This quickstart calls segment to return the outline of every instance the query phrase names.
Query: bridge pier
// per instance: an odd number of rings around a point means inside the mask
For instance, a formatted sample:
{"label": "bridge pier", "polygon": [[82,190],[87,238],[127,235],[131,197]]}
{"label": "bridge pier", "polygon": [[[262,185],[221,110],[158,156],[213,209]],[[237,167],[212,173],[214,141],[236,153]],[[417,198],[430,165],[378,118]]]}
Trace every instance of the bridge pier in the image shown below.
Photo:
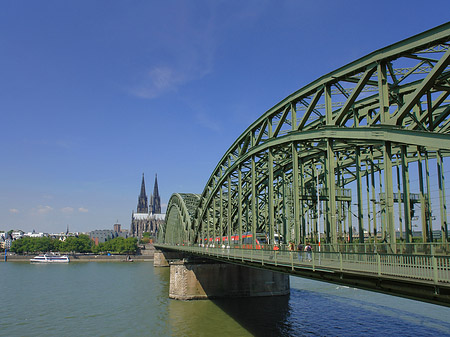
{"label": "bridge pier", "polygon": [[201,261],[195,260],[191,262],[185,260],[175,261],[170,263],[170,280],[169,297],[174,299],[187,300],[227,297],[245,297],[286,295],[290,293],[290,288],[289,275],[270,271],[231,264],[207,261]]}
{"label": "bridge pier", "polygon": [[169,267],[169,261],[172,260],[178,260],[183,259],[184,255],[183,253],[177,252],[164,251],[164,252],[160,250],[156,250],[154,253],[154,267]]}

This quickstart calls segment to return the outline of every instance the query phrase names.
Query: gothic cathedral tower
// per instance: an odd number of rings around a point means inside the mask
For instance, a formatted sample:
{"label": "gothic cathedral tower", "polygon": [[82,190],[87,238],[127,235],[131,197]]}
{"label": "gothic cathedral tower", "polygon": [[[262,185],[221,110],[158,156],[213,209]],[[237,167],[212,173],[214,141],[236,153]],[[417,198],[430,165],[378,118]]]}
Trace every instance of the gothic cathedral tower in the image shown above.
{"label": "gothic cathedral tower", "polygon": [[158,187],[157,176],[155,173],[155,180],[153,194],[151,195],[149,211],[152,214],[161,214],[161,204]]}
{"label": "gothic cathedral tower", "polygon": [[142,176],[141,190],[140,194],[138,198],[137,213],[148,213],[148,201],[145,189],[144,172]]}
{"label": "gothic cathedral tower", "polygon": [[143,233],[148,232],[151,236],[155,236],[160,225],[164,224],[165,214],[161,214],[161,203],[158,186],[157,175],[155,175],[155,183],[153,193],[150,197],[150,201],[149,205],[145,189],[144,173],[142,176],[141,191],[138,199],[137,210],[132,212],[132,218],[130,231],[132,236],[142,239]]}

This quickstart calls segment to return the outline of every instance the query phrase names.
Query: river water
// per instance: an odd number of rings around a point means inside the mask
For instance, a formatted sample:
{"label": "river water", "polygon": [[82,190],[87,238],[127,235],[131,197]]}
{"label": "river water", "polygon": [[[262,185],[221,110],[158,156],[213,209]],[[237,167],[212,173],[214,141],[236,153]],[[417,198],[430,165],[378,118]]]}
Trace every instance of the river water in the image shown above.
{"label": "river water", "polygon": [[450,336],[450,308],[295,277],[291,277],[291,292],[290,296],[258,298],[192,301],[177,301],[168,298],[169,268],[154,268],[151,262],[126,263],[114,262],[73,263],[60,265],[32,265],[28,263],[8,262],[0,264],[0,336],[253,336],[381,336],[385,335],[410,336]]}

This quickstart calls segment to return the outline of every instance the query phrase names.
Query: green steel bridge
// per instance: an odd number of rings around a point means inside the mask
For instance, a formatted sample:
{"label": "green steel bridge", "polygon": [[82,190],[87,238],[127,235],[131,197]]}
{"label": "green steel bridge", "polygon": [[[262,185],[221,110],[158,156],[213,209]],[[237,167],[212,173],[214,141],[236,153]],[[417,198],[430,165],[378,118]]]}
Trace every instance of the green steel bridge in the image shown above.
{"label": "green steel bridge", "polygon": [[[314,277],[442,303],[450,304],[450,262],[445,179],[445,168],[450,152],[450,22],[374,52],[334,71],[299,89],[265,112],[237,138],[214,169],[201,195],[174,193],[167,207],[166,224],[159,229],[158,246],[168,249],[310,277]],[[313,252],[308,259],[287,250],[288,242],[313,244]],[[258,244],[256,237],[262,233],[268,238],[264,244]],[[251,232],[251,242],[244,243],[242,236]],[[413,288],[412,292],[402,290],[406,283]],[[414,292],[423,292],[427,295],[414,296]]]}

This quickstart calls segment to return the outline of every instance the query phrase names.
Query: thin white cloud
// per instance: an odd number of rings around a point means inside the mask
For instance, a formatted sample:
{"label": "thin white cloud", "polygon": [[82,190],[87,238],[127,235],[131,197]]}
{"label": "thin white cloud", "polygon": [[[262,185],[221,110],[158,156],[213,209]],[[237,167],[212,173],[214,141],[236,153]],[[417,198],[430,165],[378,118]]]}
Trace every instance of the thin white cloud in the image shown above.
{"label": "thin white cloud", "polygon": [[11,208],[10,210],[9,208],[9,212],[15,214],[19,213],[19,210],[15,208]]}
{"label": "thin white cloud", "polygon": [[179,85],[185,82],[181,75],[172,68],[168,66],[160,66],[152,69],[148,72],[140,86],[132,89],[132,93],[138,97],[150,99],[155,98],[159,96],[164,93],[176,90]]}
{"label": "thin white cloud", "polygon": [[49,212],[53,211],[53,209],[52,207],[47,205],[45,206],[39,205],[35,211],[37,214],[42,215],[48,214]]}
{"label": "thin white cloud", "polygon": [[66,214],[69,214],[73,212],[75,210],[71,207],[65,207],[61,209],[61,213],[62,212]]}
{"label": "thin white cloud", "polygon": [[156,50],[151,58],[158,60],[154,64],[149,63],[147,70],[143,70],[129,90],[131,94],[143,98],[152,99],[167,93],[177,91],[183,84],[199,79],[212,72],[217,41],[216,32],[217,23],[215,17],[216,6],[211,6],[208,16],[200,17],[194,7],[188,6],[184,10],[179,12],[179,17],[175,24],[162,31],[157,35],[153,34],[149,42]]}
{"label": "thin white cloud", "polygon": [[87,213],[88,211],[88,209],[81,207],[77,209],[79,210],[78,211],[82,213]]}
{"label": "thin white cloud", "polygon": [[202,126],[212,131],[216,132],[220,131],[220,125],[210,117],[212,116],[202,112],[197,112],[195,115],[197,122]]}

